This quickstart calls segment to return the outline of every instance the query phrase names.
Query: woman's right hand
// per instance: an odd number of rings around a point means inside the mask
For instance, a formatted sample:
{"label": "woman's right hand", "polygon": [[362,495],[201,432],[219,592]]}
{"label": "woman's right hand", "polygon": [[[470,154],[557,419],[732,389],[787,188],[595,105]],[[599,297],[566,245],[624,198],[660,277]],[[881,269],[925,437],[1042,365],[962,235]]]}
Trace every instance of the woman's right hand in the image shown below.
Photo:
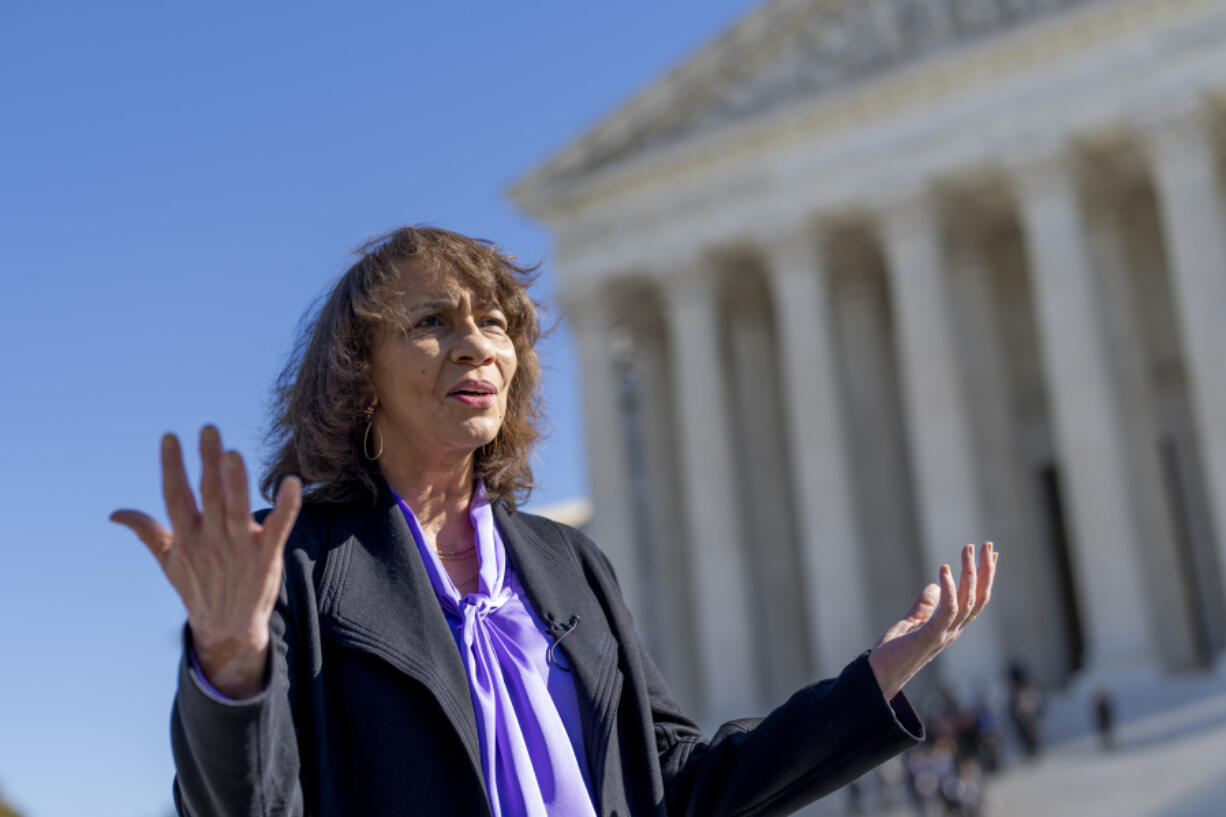
{"label": "woman's right hand", "polygon": [[301,506],[301,482],[292,476],[281,481],[274,507],[261,525],[250,514],[247,472],[237,451],[223,452],[219,433],[214,426],[205,426],[200,434],[202,511],[198,509],[187,477],[177,437],[169,433],[162,438],[161,463],[164,500],[172,529],[168,530],[142,511],[117,509],[109,519],[130,528],[147,545],[186,606],[196,658],[210,685],[228,697],[241,698],[256,694],[263,686],[269,650],[269,622],[277,599],[281,578],[283,549]]}

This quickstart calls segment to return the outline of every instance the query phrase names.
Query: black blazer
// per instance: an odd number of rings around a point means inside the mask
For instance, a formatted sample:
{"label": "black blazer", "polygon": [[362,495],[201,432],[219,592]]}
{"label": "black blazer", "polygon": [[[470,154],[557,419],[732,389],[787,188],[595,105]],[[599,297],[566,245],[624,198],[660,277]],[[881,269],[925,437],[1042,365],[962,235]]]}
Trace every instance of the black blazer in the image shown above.
{"label": "black blazer", "polygon": [[[478,734],[464,666],[402,514],[386,489],[374,505],[305,505],[287,544],[281,595],[270,626],[273,646],[267,688],[253,698],[233,703],[209,695],[183,660],[172,716],[176,808],[183,817],[289,816],[418,817],[490,814],[478,753]],[[765,718],[728,722],[709,740],[682,714],[637,636],[608,560],[584,535],[574,529],[496,504],[494,516],[515,569],[534,608],[557,634],[575,616],[580,621],[559,645],[575,674],[591,777],[600,817],[655,815],[778,815],[791,813],[922,739],[922,727],[902,694],[890,704],[879,690],[864,654],[848,665],[838,677],[803,688]]]}

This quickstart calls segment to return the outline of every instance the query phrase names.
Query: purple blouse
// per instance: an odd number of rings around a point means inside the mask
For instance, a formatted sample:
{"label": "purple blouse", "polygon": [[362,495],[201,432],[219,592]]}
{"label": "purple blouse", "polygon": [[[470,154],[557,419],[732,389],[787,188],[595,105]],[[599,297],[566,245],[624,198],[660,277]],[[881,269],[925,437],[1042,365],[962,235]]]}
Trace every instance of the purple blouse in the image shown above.
{"label": "purple blouse", "polygon": [[396,495],[465,664],[477,721],[486,786],[493,817],[546,817],[552,815],[595,817],[576,690],[572,676],[548,660],[549,639],[545,627],[530,605],[509,561],[482,482],[478,481],[471,502],[470,517],[475,530],[480,571],[478,591],[461,597],[434,550],[427,545],[411,508]]}

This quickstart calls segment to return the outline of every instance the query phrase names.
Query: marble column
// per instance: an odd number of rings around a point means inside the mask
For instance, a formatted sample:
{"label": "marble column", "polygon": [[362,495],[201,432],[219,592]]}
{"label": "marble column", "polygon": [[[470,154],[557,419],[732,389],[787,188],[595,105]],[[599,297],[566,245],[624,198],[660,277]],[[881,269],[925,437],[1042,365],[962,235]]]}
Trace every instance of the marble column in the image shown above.
{"label": "marble column", "polygon": [[638,373],[638,409],[641,413],[643,463],[645,470],[646,506],[650,508],[647,546],[640,559],[644,572],[644,593],[653,600],[644,604],[653,608],[657,621],[640,623],[640,632],[653,632],[653,655],[679,702],[686,706],[699,700],[700,681],[695,661],[694,608],[685,520],[674,406],[676,386],[663,311],[656,300],[637,293],[635,309],[642,319],[634,323],[634,366]]}
{"label": "marble column", "polygon": [[864,547],[857,528],[850,461],[829,321],[828,282],[822,262],[819,235],[814,225],[804,224],[774,236],[765,247],[769,269],[769,282],[776,315],[791,465],[792,492],[796,502],[812,650],[819,676],[834,673],[875,639],[869,624],[869,596],[860,548]]}
{"label": "marble column", "polygon": [[[958,305],[954,314],[968,394],[975,400],[972,420],[984,517],[997,543],[1007,555],[1007,572],[993,598],[1005,660],[1022,660],[1043,683],[1063,680],[1070,652],[1062,619],[1064,606],[1054,548],[1044,537],[1039,492],[1040,482],[1030,459],[1037,452],[1024,441],[1022,427],[1034,429],[1035,417],[1026,418],[1018,403],[1026,402],[1032,407],[1041,402],[1024,394],[1033,385],[1024,382],[1019,361],[1037,352],[1032,336],[1028,337],[1018,317],[1033,314],[1028,292],[1021,291],[1016,282],[1026,276],[1013,273],[1020,244],[996,224],[987,221],[962,227],[946,249],[950,299]],[[974,217],[964,211],[977,203],[963,200],[956,214],[962,225]]]}
{"label": "marble column", "polygon": [[1149,131],[1149,145],[1184,353],[1186,358],[1193,411],[1206,474],[1207,490],[1216,535],[1219,567],[1226,574],[1226,363],[1222,360],[1226,349],[1226,203],[1217,169],[1207,113],[1196,105],[1188,104],[1159,117]]}
{"label": "marble column", "polygon": [[1086,640],[1085,668],[1091,674],[1149,666],[1158,654],[1147,615],[1147,593],[1139,566],[1142,543],[1133,515],[1129,463],[1118,385],[1114,381],[1105,317],[1099,302],[1071,161],[1058,146],[1036,147],[1014,171],[1024,235],[1033,279],[1041,348],[1056,433],[1059,466],[1071,516],[1073,563]]}
{"label": "marble column", "polygon": [[[935,201],[919,188],[906,191],[885,204],[879,217],[897,323],[906,416],[917,494],[926,567],[933,582],[940,564],[949,562],[956,578],[960,572],[960,550],[966,543],[976,544],[976,559],[983,542],[996,539],[986,526],[967,386],[956,343],[955,326]],[[956,685],[997,680],[1003,666],[997,642],[996,608],[990,606],[960,639],[958,646],[941,657],[942,677]],[[996,542],[1007,555],[1009,543]]]}
{"label": "marble column", "polygon": [[728,390],[717,320],[716,270],[697,261],[673,271],[667,283],[666,308],[674,363],[676,404],[685,516],[690,537],[691,587],[696,608],[694,618],[698,641],[697,650],[706,719],[714,724],[741,715],[759,703],[753,672],[749,599],[736,491],[735,464],[727,404]]}
{"label": "marble column", "polygon": [[782,701],[814,678],[803,566],[789,464],[796,452],[786,433],[781,361],[770,293],[759,258],[748,255],[723,258],[724,283],[720,294],[720,323],[730,388],[729,398],[742,534],[745,545],[750,608],[755,621],[772,621],[771,626],[756,628],[754,645],[759,689],[768,701]]}
{"label": "marble column", "polygon": [[626,440],[610,339],[611,321],[604,292],[594,289],[567,292],[560,298],[575,339],[582,378],[590,493],[594,501],[593,517],[590,527],[590,536],[609,557],[616,569],[623,596],[636,618],[643,613],[643,596],[637,554]]}

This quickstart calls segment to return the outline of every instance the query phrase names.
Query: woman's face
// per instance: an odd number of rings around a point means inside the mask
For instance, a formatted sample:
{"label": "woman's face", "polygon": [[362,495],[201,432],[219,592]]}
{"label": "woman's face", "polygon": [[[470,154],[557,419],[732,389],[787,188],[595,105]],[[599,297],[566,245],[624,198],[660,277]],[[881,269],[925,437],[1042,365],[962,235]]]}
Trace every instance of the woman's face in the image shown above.
{"label": "woman's face", "polygon": [[513,343],[507,332],[507,318],[497,305],[483,301],[453,271],[412,275],[405,288],[406,326],[384,329],[373,347],[371,376],[377,407],[374,421],[383,435],[385,454],[407,463],[442,463],[453,457],[466,457],[495,438],[505,415],[509,389],[518,362]]}

